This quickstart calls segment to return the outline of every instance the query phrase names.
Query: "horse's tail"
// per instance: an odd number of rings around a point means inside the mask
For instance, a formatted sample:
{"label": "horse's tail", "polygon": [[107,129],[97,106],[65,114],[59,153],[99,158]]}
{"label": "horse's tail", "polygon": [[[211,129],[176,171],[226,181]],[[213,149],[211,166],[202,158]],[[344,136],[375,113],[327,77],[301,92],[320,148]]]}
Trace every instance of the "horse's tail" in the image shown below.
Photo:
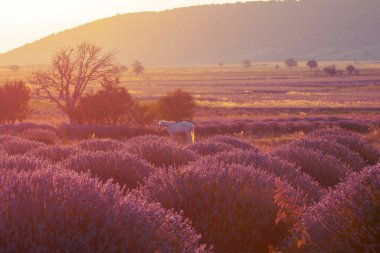
{"label": "horse's tail", "polygon": [[191,136],[192,142],[194,145],[195,141],[195,128],[193,124],[191,131]]}

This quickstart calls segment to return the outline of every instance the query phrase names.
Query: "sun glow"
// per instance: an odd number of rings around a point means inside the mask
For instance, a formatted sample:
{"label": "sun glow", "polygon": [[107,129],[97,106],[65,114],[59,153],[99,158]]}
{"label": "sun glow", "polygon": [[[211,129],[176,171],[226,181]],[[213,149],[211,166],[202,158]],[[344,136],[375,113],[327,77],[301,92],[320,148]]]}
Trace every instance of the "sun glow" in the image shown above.
{"label": "sun glow", "polygon": [[0,52],[4,52],[53,33],[98,19],[123,13],[145,11],[158,11],[171,8],[203,4],[212,4],[234,2],[238,2],[235,0],[166,0],[164,1],[152,0],[67,0],[63,1],[59,0],[14,0],[2,2],[0,10],[0,33],[2,38],[0,45]]}

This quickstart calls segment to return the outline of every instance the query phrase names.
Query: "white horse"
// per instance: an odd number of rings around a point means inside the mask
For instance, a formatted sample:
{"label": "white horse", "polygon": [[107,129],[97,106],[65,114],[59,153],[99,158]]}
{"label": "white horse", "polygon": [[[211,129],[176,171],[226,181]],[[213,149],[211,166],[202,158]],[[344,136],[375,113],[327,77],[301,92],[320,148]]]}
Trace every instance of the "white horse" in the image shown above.
{"label": "white horse", "polygon": [[181,122],[167,121],[162,120],[160,121],[159,122],[159,127],[161,128],[165,128],[170,136],[172,138],[173,138],[175,134],[181,133],[185,133],[186,135],[187,142],[190,142],[194,144],[195,140],[195,131],[194,124],[190,122],[186,122],[186,121]]}

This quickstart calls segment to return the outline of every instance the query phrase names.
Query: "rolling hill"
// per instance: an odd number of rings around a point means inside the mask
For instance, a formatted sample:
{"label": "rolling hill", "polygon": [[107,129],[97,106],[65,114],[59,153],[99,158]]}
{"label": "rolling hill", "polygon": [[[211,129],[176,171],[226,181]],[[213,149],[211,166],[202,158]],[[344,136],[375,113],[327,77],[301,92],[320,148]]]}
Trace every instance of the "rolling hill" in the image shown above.
{"label": "rolling hill", "polygon": [[94,42],[108,50],[116,50],[118,54],[118,61],[123,64],[128,64],[137,59],[149,65],[215,64],[219,62],[230,63],[241,62],[244,58],[256,61],[281,60],[292,57],[302,60],[313,58],[320,60],[380,60],[380,54],[380,0],[316,0],[253,2],[230,4],[189,7],[157,12],[148,12],[118,15],[102,19],[51,35],[34,42],[0,55],[0,65],[17,64],[37,64],[49,62],[54,51],[62,47],[84,41]]}

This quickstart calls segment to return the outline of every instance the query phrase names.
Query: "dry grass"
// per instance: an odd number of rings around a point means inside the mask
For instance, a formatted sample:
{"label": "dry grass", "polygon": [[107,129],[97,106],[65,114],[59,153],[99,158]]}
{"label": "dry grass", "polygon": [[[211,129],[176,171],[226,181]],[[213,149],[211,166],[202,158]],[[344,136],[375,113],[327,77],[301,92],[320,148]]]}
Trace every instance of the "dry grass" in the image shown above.
{"label": "dry grass", "polygon": [[[239,64],[222,66],[214,65],[190,66],[147,66],[145,71],[139,78],[130,70],[123,72],[120,80],[122,85],[126,87],[134,97],[142,101],[152,101],[170,91],[180,88],[193,94],[199,107],[195,119],[214,117],[229,118],[254,118],[329,115],[349,115],[353,117],[359,116],[380,117],[380,113],[372,110],[365,111],[361,110],[356,111],[357,108],[380,108],[380,63],[362,62],[334,62],[338,69],[343,69],[349,64],[354,64],[360,71],[360,76],[344,76],[328,77],[320,72],[312,72],[306,67],[305,62],[299,62],[299,67],[289,70],[280,62],[254,62],[251,68],[245,68]],[[67,121],[65,115],[60,112],[56,106],[48,101],[34,97],[32,104],[34,111],[28,120],[32,122],[56,125]],[[17,79],[30,80],[32,71],[47,66],[22,66],[18,72],[12,72],[6,67],[0,67],[0,83],[7,79]],[[94,91],[100,88],[98,83],[90,84],[89,91]],[[332,62],[319,62],[320,68],[334,63]],[[328,111],[320,108],[341,109]],[[278,71],[274,68],[277,64],[281,67]],[[297,109],[289,112],[288,108]],[[30,88],[35,88],[29,82]]]}

